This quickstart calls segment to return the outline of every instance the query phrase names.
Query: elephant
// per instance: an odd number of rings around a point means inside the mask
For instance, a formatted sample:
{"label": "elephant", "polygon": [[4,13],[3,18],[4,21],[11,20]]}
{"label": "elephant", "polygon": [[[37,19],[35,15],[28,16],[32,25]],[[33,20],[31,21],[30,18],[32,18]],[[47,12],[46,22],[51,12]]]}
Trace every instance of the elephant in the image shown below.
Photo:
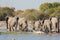
{"label": "elephant", "polygon": [[57,17],[53,17],[51,18],[52,26],[52,32],[57,32],[58,30],[58,21]]}
{"label": "elephant", "polygon": [[51,32],[51,20],[49,19],[45,19],[44,22],[43,27],[43,31],[46,32]]}
{"label": "elephant", "polygon": [[27,23],[27,19],[23,17],[19,17],[18,22],[18,26],[20,31],[27,31],[27,28],[28,24]]}
{"label": "elephant", "polygon": [[18,22],[18,18],[16,17],[6,17],[6,22],[8,31],[16,31],[17,29]]}
{"label": "elephant", "polygon": [[60,18],[58,18],[58,33],[60,33]]}
{"label": "elephant", "polygon": [[34,26],[34,30],[37,31],[38,31],[39,24],[40,24],[38,20],[36,22],[35,20]]}
{"label": "elephant", "polygon": [[33,28],[34,26],[32,21],[28,21],[28,32],[33,32]]}
{"label": "elephant", "polygon": [[40,20],[39,18],[39,24],[40,22],[39,26],[39,30],[42,31],[43,31],[43,28],[44,20]]}
{"label": "elephant", "polygon": [[36,21],[35,21],[34,25],[35,31],[42,31],[43,21],[44,20],[38,20]]}

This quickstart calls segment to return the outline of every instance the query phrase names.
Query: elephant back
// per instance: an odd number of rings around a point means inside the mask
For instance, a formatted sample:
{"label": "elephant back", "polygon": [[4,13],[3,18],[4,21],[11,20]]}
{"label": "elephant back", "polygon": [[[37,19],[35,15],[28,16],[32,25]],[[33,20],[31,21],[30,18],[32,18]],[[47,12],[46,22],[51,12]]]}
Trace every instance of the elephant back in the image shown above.
{"label": "elephant back", "polygon": [[24,18],[22,18],[19,17],[18,23],[21,24],[26,24],[24,23],[28,21],[23,17]]}
{"label": "elephant back", "polygon": [[9,17],[8,22],[9,25],[11,26],[16,24],[16,18],[12,17]]}

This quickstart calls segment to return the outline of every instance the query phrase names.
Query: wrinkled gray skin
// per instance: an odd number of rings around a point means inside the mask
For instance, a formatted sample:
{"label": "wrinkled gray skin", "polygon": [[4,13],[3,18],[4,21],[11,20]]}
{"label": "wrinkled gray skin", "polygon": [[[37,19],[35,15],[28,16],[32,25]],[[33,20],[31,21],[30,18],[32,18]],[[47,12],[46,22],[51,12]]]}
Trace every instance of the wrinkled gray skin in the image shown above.
{"label": "wrinkled gray skin", "polygon": [[17,29],[17,24],[18,20],[17,17],[6,17],[6,22],[8,31],[16,31]]}
{"label": "wrinkled gray skin", "polygon": [[20,17],[19,16],[18,23],[19,30],[23,31],[27,31],[27,25],[28,27],[27,23],[27,19],[23,17],[22,18]]}
{"label": "wrinkled gray skin", "polygon": [[33,26],[34,28],[33,23],[32,21],[28,21],[28,32],[33,32]]}
{"label": "wrinkled gray skin", "polygon": [[52,17],[51,21],[52,23],[52,31],[54,32],[58,31],[58,27],[57,24],[58,26],[58,21],[57,17]]}
{"label": "wrinkled gray skin", "polygon": [[43,31],[46,32],[51,32],[50,26],[51,24],[51,20],[49,19],[45,19],[44,22],[43,27]]}

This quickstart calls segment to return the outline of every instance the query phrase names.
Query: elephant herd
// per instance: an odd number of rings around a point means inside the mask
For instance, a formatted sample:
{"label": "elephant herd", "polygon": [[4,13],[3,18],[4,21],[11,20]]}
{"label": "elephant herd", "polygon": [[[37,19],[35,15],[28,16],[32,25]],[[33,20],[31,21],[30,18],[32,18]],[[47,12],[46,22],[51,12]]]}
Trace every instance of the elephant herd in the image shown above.
{"label": "elephant herd", "polygon": [[48,19],[40,20],[41,19],[33,21],[29,20],[25,19],[27,18],[21,17],[6,17],[6,22],[8,31],[18,31],[16,30],[27,32],[39,31],[48,32],[59,32],[60,30],[60,25],[59,27],[60,21],[60,19],[56,17],[53,17]]}

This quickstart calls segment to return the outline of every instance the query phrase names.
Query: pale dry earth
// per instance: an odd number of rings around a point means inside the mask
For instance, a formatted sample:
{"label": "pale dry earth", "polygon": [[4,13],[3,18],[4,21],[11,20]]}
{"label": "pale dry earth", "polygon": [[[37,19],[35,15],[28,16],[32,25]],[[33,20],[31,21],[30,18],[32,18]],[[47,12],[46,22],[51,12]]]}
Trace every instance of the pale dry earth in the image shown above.
{"label": "pale dry earth", "polygon": [[5,30],[6,28],[6,21],[0,21],[0,30]]}

